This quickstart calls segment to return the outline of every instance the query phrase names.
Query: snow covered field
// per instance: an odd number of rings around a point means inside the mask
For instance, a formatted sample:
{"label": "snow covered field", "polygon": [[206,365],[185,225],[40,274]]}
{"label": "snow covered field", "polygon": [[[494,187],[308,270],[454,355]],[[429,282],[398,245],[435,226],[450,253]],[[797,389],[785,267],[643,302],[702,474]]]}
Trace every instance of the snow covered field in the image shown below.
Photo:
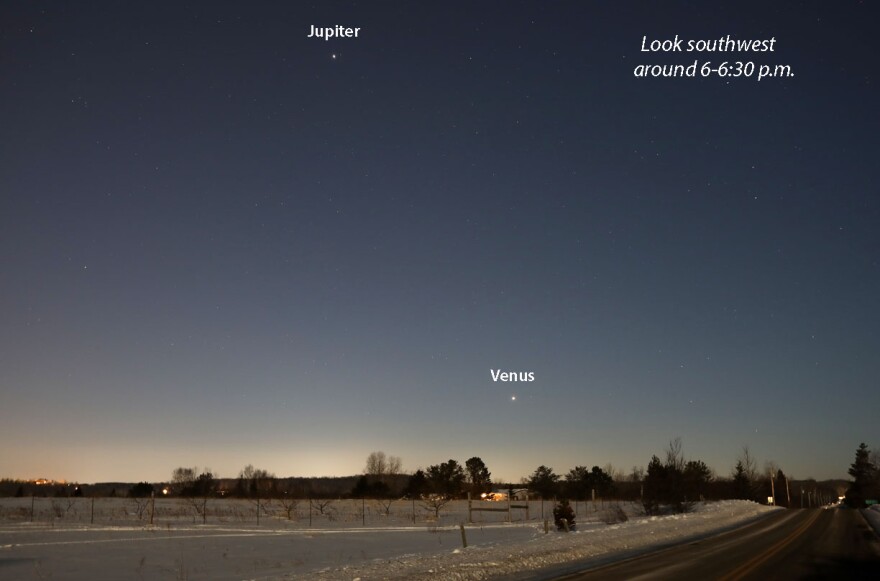
{"label": "snow covered field", "polygon": [[[474,523],[464,525],[469,547],[463,550],[458,523],[467,521],[467,502],[459,501],[446,506],[438,521],[420,505],[398,500],[389,507],[366,501],[336,501],[320,512],[313,508],[310,527],[307,501],[296,507],[288,520],[286,507],[272,504],[257,526],[255,504],[237,500],[209,500],[207,525],[191,505],[180,499],[157,500],[153,526],[148,524],[149,510],[128,499],[97,499],[93,516],[90,499],[80,499],[70,508],[66,499],[35,499],[33,523],[30,519],[31,499],[0,499],[0,579],[331,579],[481,579],[519,574],[531,579],[537,569],[619,552],[639,550],[734,526],[776,509],[738,500],[701,504],[691,514],[656,517],[639,516],[636,504],[619,505],[630,516],[629,521],[605,525],[617,505],[578,504],[577,531],[570,533],[544,532],[540,501],[531,501],[528,521],[523,511],[513,511],[514,522],[506,523],[506,512],[474,513]],[[545,517],[550,517],[550,502],[544,504]]]}

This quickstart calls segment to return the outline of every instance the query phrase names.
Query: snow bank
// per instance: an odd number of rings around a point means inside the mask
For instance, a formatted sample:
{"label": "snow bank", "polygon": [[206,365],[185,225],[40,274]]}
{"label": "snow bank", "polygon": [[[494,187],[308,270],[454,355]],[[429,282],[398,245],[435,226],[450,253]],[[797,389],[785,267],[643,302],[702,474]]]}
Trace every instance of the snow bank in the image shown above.
{"label": "snow bank", "polygon": [[543,524],[530,525],[531,533],[528,538],[517,542],[455,549],[441,554],[403,556],[399,558],[378,560],[371,563],[312,571],[306,574],[266,578],[271,579],[321,579],[325,580],[422,579],[459,581],[488,579],[496,576],[516,574],[586,559],[607,556],[613,553],[640,551],[715,532],[747,522],[779,508],[760,505],[745,501],[723,501],[696,505],[694,512],[687,514],[633,518],[627,522],[609,525],[594,523],[579,526],[577,531],[567,534],[554,531],[544,535]]}
{"label": "snow bank", "polygon": [[867,521],[878,535],[880,535],[880,505],[874,505],[862,511],[862,513]]}

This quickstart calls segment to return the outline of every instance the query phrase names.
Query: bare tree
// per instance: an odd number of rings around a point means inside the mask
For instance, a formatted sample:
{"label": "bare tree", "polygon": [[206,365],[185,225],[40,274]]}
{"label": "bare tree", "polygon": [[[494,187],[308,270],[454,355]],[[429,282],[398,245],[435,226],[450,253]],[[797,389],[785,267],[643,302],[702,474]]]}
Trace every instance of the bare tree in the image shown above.
{"label": "bare tree", "polygon": [[323,515],[327,513],[331,508],[331,506],[334,501],[333,499],[311,499],[310,502],[312,508],[317,509],[319,514]]}
{"label": "bare tree", "polygon": [[623,470],[615,468],[611,462],[606,463],[602,470],[616,482],[620,482],[624,481],[626,477]]}
{"label": "bare tree", "polygon": [[180,493],[192,489],[199,473],[198,468],[196,467],[179,467],[173,470],[172,479],[171,481],[174,488],[175,492]]}
{"label": "bare tree", "polygon": [[367,458],[365,470],[364,469],[365,474],[373,476],[382,476],[386,474],[388,469],[388,464],[386,454],[380,450],[369,454]]}
{"label": "bare tree", "polygon": [[237,493],[242,496],[253,497],[263,497],[271,495],[276,484],[276,479],[274,474],[264,469],[259,469],[249,464],[240,471],[238,478],[237,489]]}
{"label": "bare tree", "polygon": [[402,461],[400,457],[394,456],[388,456],[382,451],[377,451],[369,454],[366,463],[364,473],[371,476],[382,477],[401,473],[402,467]]}
{"label": "bare tree", "polygon": [[683,454],[682,447],[682,442],[680,437],[677,437],[672,440],[670,440],[666,451],[666,467],[676,470],[679,472],[683,472],[686,464]]}
{"label": "bare tree", "polygon": [[187,498],[187,502],[193,510],[194,514],[194,523],[196,517],[201,517],[203,524],[206,524],[207,514],[207,502],[208,500],[207,496],[200,498],[192,496]]}
{"label": "bare tree", "polygon": [[737,460],[741,462],[744,472],[750,483],[754,483],[758,480],[757,461],[750,451],[749,446],[745,445],[742,449],[742,451]]}
{"label": "bare tree", "polygon": [[395,499],[377,499],[373,501],[373,502],[376,507],[376,511],[386,516],[390,516],[390,509]]}
{"label": "bare tree", "polygon": [[174,481],[179,483],[178,486],[184,486],[180,490],[181,494],[187,497],[188,501],[194,512],[194,516],[201,516],[203,524],[206,524],[207,518],[207,510],[208,498],[215,493],[217,482],[217,476],[208,467],[190,482],[187,481],[190,475],[198,472],[197,469],[179,468],[174,471]]}
{"label": "bare tree", "polygon": [[131,500],[134,509],[138,520],[143,520],[146,510],[150,505],[152,498],[148,497],[132,497]]}
{"label": "bare tree", "polygon": [[452,500],[450,496],[438,494],[432,494],[422,498],[422,507],[429,512],[433,511],[435,518],[439,519],[441,509]]}
{"label": "bare tree", "polygon": [[295,515],[299,502],[299,500],[292,497],[287,494],[283,494],[278,500],[278,501],[287,517],[288,520],[293,520],[293,515]]}
{"label": "bare tree", "polygon": [[76,503],[76,499],[72,497],[65,497],[52,501],[52,508],[57,518],[65,517],[73,508]]}

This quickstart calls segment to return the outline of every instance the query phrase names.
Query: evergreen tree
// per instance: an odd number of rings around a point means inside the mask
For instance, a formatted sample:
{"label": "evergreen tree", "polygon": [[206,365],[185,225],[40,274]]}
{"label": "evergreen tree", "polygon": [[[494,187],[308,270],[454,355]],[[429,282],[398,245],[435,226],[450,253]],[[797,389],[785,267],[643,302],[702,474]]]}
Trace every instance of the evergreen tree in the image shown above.
{"label": "evergreen tree", "polygon": [[199,475],[196,479],[191,490],[191,496],[195,496],[206,497],[213,494],[217,484],[214,473],[207,471]]}
{"label": "evergreen tree", "polygon": [[427,473],[428,481],[433,492],[447,496],[458,496],[461,492],[465,478],[465,474],[461,465],[456,461],[451,459],[446,462],[436,465],[429,466]]}
{"label": "evergreen tree", "polygon": [[565,487],[569,495],[578,500],[591,500],[594,490],[599,497],[606,497],[611,495],[614,490],[614,483],[612,477],[603,470],[597,466],[593,466],[589,471],[585,466],[577,466],[568,472],[565,477]]}
{"label": "evergreen tree", "polygon": [[778,468],[775,477],[775,502],[777,506],[785,506],[786,508],[790,508],[787,488],[787,477],[781,468]]}
{"label": "evergreen tree", "polygon": [[668,494],[667,470],[658,457],[654,455],[648,465],[645,477],[643,483],[643,489],[642,504],[646,514],[650,515],[654,515],[659,513],[660,504],[666,500]]}
{"label": "evergreen tree", "polygon": [[378,477],[364,474],[359,477],[351,492],[352,498],[372,498],[376,499],[389,497],[390,491],[388,485]]}
{"label": "evergreen tree", "polygon": [[554,517],[554,521],[558,530],[565,530],[567,522],[569,532],[570,531],[575,529],[575,513],[567,499],[563,499],[558,502],[553,511]]}
{"label": "evergreen tree", "polygon": [[733,491],[733,498],[747,500],[751,499],[751,485],[745,468],[742,461],[737,461],[732,479]]}
{"label": "evergreen tree", "polygon": [[568,495],[577,500],[586,500],[591,495],[591,475],[586,466],[576,466],[565,475],[565,488]]}
{"label": "evergreen tree", "polygon": [[856,452],[855,459],[848,472],[854,479],[852,484],[846,492],[846,504],[854,508],[861,508],[865,506],[865,502],[871,494],[876,493],[878,476],[877,471],[877,467],[870,461],[870,451],[865,443],[861,443]]}
{"label": "evergreen tree", "polygon": [[427,492],[429,484],[425,472],[419,469],[409,477],[409,478],[405,493],[409,498],[418,498]]}
{"label": "evergreen tree", "polygon": [[614,490],[614,484],[612,476],[597,466],[593,466],[590,475],[590,481],[591,489],[595,489],[598,496],[603,497],[610,496]]}
{"label": "evergreen tree", "polygon": [[361,475],[357,481],[354,487],[351,492],[351,496],[354,498],[364,498],[369,496],[370,490],[370,486],[366,475]]}
{"label": "evergreen tree", "polygon": [[712,478],[712,472],[704,462],[700,460],[691,460],[686,463],[683,474],[683,489],[685,500],[690,501],[703,500],[703,496],[706,489]]}
{"label": "evergreen tree", "polygon": [[541,465],[532,474],[528,481],[528,487],[539,494],[543,498],[551,498],[555,496],[558,488],[559,477],[551,468]]}
{"label": "evergreen tree", "polygon": [[138,498],[149,497],[154,491],[154,487],[150,484],[146,482],[143,482],[133,485],[129,491],[129,496],[133,498]]}
{"label": "evergreen tree", "polygon": [[479,496],[482,492],[490,492],[492,484],[491,479],[491,474],[482,459],[478,457],[472,457],[466,461],[465,468],[467,475],[467,479],[470,486],[471,493],[475,496]]}

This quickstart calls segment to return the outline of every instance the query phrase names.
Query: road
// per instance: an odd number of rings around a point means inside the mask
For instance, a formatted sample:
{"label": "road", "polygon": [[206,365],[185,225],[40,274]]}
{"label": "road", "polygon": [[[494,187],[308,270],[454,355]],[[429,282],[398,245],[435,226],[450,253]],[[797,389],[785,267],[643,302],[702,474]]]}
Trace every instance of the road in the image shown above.
{"label": "road", "polygon": [[880,542],[857,511],[843,509],[822,509],[781,511],[747,526],[713,537],[587,570],[556,577],[559,581],[579,581],[657,579],[716,579],[726,581],[780,579],[880,579]]}

